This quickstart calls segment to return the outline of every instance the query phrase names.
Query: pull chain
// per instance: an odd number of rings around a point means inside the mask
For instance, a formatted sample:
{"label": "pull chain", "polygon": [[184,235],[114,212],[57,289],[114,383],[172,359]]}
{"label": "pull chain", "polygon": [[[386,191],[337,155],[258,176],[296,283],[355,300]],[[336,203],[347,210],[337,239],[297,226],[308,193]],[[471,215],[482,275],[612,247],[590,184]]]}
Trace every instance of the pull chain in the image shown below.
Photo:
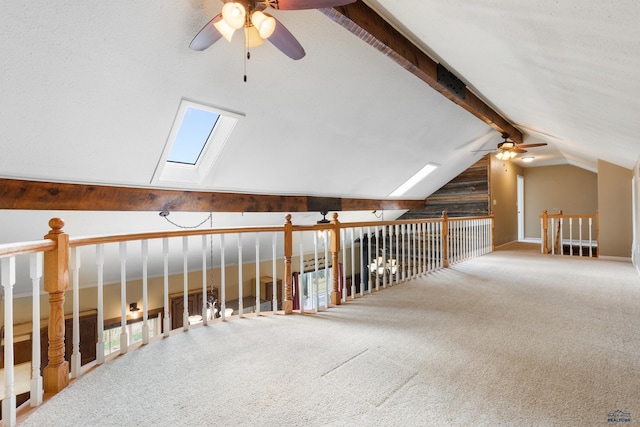
{"label": "pull chain", "polygon": [[244,68],[244,82],[247,82],[247,71],[246,73],[247,66],[247,62],[250,58],[250,52],[248,49],[248,45],[247,47],[245,43],[245,49]]}

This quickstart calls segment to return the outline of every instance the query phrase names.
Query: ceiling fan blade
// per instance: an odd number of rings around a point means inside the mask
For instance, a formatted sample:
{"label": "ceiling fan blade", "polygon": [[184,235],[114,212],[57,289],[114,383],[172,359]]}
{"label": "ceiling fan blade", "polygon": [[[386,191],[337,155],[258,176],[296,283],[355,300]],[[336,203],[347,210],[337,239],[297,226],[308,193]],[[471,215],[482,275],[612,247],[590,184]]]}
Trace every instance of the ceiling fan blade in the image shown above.
{"label": "ceiling fan blade", "polygon": [[511,151],[517,153],[526,153],[527,151],[528,150],[524,150],[519,148],[515,148],[509,151]]}
{"label": "ceiling fan blade", "polygon": [[304,49],[294,36],[289,31],[283,24],[276,19],[276,26],[274,32],[267,40],[269,41],[277,48],[292,59],[297,60],[305,56],[305,52]]}
{"label": "ceiling fan blade", "polygon": [[337,6],[341,6],[355,2],[357,0],[266,0],[267,5],[272,8],[282,10],[298,10],[309,9],[328,8]]}
{"label": "ceiling fan blade", "polygon": [[539,147],[549,145],[546,143],[534,143],[536,144],[532,144],[518,145],[518,148],[528,148]]}
{"label": "ceiling fan blade", "polygon": [[222,37],[221,33],[214,27],[214,24],[222,19],[222,14],[218,14],[210,21],[199,31],[191,42],[189,46],[192,49],[198,51],[202,51],[206,49]]}

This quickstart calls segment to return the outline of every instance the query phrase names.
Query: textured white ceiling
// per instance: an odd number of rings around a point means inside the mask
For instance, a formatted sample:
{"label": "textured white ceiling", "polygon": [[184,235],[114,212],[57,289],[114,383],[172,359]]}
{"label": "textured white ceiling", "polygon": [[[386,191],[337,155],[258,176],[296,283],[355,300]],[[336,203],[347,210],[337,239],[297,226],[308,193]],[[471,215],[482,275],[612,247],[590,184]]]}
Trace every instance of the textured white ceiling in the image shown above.
{"label": "textured white ceiling", "polygon": [[451,69],[481,96],[493,105],[528,136],[527,143],[544,141],[555,145],[566,162],[595,170],[598,158],[631,169],[640,155],[640,26],[640,3],[633,1],[564,1],[546,0],[531,2],[484,0],[469,2],[458,0],[443,2],[432,0],[366,0],[370,5],[384,14],[401,30]]}

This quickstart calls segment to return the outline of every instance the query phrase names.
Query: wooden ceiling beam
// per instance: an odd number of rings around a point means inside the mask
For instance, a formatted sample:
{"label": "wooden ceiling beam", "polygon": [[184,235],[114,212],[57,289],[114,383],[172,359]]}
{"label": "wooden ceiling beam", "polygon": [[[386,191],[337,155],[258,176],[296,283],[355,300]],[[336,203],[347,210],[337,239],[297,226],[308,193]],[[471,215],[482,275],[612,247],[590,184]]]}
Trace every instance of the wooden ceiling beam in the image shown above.
{"label": "wooden ceiling beam", "polygon": [[300,212],[341,211],[395,209],[424,209],[424,200],[386,200],[318,197],[308,196],[288,196],[234,193],[171,190],[47,182],[7,179],[0,179],[0,209],[47,210],[124,211],[159,211],[218,212],[281,212],[285,213]]}
{"label": "wooden ceiling beam", "polygon": [[474,115],[500,133],[508,133],[511,139],[517,143],[522,143],[522,133],[466,87],[462,81],[441,65],[434,61],[413,43],[394,28],[380,15],[360,0],[354,3],[333,8],[319,9],[326,15],[346,29],[393,60],[447,98]]}

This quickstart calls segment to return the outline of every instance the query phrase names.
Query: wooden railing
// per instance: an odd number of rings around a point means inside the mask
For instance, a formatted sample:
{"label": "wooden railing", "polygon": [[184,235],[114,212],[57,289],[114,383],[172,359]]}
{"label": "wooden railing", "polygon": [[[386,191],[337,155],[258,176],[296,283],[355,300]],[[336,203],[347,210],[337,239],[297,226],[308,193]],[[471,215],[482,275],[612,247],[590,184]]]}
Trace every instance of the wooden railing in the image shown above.
{"label": "wooden railing", "polygon": [[582,256],[597,257],[599,253],[599,224],[598,213],[591,215],[570,215],[564,214],[561,210],[559,214],[548,214],[546,209],[540,217],[541,221],[541,253],[545,254],[576,255]]}
{"label": "wooden railing", "polygon": [[[262,305],[269,303],[269,312],[287,314],[336,306],[349,300],[420,276],[493,250],[493,217],[450,218],[444,213],[442,218],[419,220],[340,223],[337,213],[328,224],[293,225],[288,214],[282,227],[263,227],[187,230],[92,237],[71,238],[63,231],[64,221],[56,218],[49,221],[50,230],[42,241],[0,245],[0,278],[4,293],[4,373],[3,426],[13,426],[16,420],[16,395],[14,387],[14,340],[13,290],[17,277],[16,260],[28,259],[29,273],[18,278],[21,284],[30,279],[32,296],[31,335],[30,406],[39,406],[44,396],[55,394],[83,373],[80,336],[80,284],[96,286],[97,336],[95,365],[105,362],[104,324],[105,310],[104,288],[107,282],[117,285],[117,277],[105,278],[105,265],[118,263],[120,267],[120,354],[126,354],[132,342],[126,327],[132,316],[128,311],[127,288],[142,287],[142,345],[149,342],[149,312],[158,312],[162,320],[162,336],[167,337],[171,331],[171,313],[169,309],[169,280],[177,274],[169,274],[169,256],[177,241],[182,257],[183,302],[182,329],[190,329],[192,317],[187,302],[194,289],[189,283],[189,275],[196,270],[202,273],[196,287],[202,293],[201,324],[228,319],[227,292],[233,291],[238,300],[233,313],[240,317],[249,315],[249,311],[260,314]],[[39,302],[41,280],[49,297],[48,334],[48,364],[40,377],[40,319],[42,315]],[[213,255],[214,239],[218,241],[219,292],[218,297],[220,319],[213,319],[210,296],[214,265]],[[72,350],[69,361],[65,360],[65,294],[70,284],[72,301]],[[246,297],[243,274],[247,253],[255,259],[254,289]],[[237,256],[237,290],[225,279],[229,269],[225,257]],[[159,272],[152,277],[162,279],[162,289],[150,289],[149,267],[152,263]],[[270,274],[270,301],[263,300],[262,276],[265,270]],[[151,290],[162,295],[162,307],[150,308],[148,297]],[[332,280],[324,289],[318,289],[318,276],[321,271]],[[315,273],[315,278],[309,281],[299,280],[294,288],[294,277],[306,272]],[[242,302],[255,297],[255,307],[249,310]],[[91,260],[86,267],[82,265],[82,258]],[[255,246],[255,252],[248,248],[247,241]],[[136,262],[135,273],[131,274],[132,262]],[[292,265],[297,256],[298,266]]]}

